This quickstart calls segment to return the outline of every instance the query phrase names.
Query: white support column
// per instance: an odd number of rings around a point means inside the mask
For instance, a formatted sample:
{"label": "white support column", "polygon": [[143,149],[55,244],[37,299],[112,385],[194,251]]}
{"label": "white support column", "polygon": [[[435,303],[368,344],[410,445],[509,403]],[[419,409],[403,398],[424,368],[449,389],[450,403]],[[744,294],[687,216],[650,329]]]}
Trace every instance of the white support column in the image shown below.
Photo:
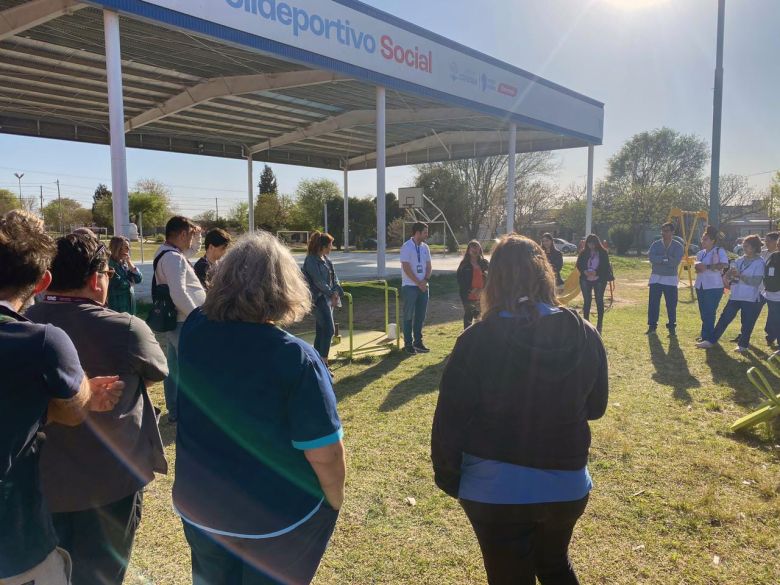
{"label": "white support column", "polygon": [[507,234],[514,232],[515,201],[516,157],[516,124],[512,123],[510,126],[508,156],[507,194],[506,203],[506,213],[507,217],[506,230]]}
{"label": "white support column", "polygon": [[253,172],[253,164],[252,154],[247,151],[247,168],[248,190],[248,221],[249,233],[255,233],[254,203],[254,195]]}
{"label": "white support column", "polygon": [[385,88],[378,86],[376,90],[376,151],[377,155],[376,166],[377,188],[377,276],[383,279],[386,275],[386,264],[385,260],[386,246],[386,219],[385,196],[386,192],[385,181],[385,150],[386,146],[385,139]]}
{"label": "white support column", "polygon": [[343,223],[343,248],[344,252],[348,252],[349,248],[349,217],[348,172],[348,167],[346,161],[345,161],[343,182],[344,186],[343,190],[344,192],[343,215],[344,220]]}
{"label": "white support column", "polygon": [[110,131],[110,141],[114,235],[129,236],[129,210],[125,142],[122,77],[120,38],[119,17],[117,13],[103,10],[104,28]]}
{"label": "white support column", "polygon": [[593,196],[594,170],[594,145],[588,145],[588,158],[587,181],[586,217],[585,234],[585,238],[592,232],[592,218]]}

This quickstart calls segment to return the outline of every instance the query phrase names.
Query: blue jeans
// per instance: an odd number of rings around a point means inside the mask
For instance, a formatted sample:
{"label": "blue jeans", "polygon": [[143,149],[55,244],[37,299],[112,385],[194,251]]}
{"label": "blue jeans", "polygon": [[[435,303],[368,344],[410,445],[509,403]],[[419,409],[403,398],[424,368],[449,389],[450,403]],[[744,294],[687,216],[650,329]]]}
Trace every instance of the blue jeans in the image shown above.
{"label": "blue jeans", "polygon": [[166,354],[169,373],[163,382],[164,386],[164,394],[166,406],[168,413],[169,421],[174,422],[177,417],[177,402],[179,379],[178,357],[179,339],[183,323],[178,322],[175,330],[166,333],[167,342],[166,349]]}
{"label": "blue jeans", "polygon": [[761,302],[739,301],[729,300],[723,310],[718,321],[711,338],[705,339],[713,343],[718,341],[725,331],[728,326],[734,319],[738,313],[741,313],[741,328],[739,342],[740,347],[748,347],[753,329],[763,306]]}
{"label": "blue jeans", "polygon": [[429,295],[428,291],[423,292],[416,286],[402,286],[401,295],[403,302],[403,323],[404,343],[406,347],[410,347],[414,344],[422,344],[422,327],[425,320]]}
{"label": "blue jeans", "polygon": [[649,327],[654,328],[657,326],[660,313],[660,306],[661,296],[664,296],[667,312],[668,320],[667,329],[674,330],[676,326],[676,313],[678,298],[678,290],[677,286],[654,283],[649,285],[648,323]]}
{"label": "blue jeans", "polygon": [[767,336],[770,341],[776,341],[780,340],[780,301],[771,301],[767,300],[766,304],[768,308],[768,315],[765,329]]}
{"label": "blue jeans", "polygon": [[237,538],[213,534],[199,529],[183,520],[184,534],[191,549],[192,585],[299,585],[311,583],[333,532],[339,513],[323,503],[318,511],[307,521],[291,531],[275,537],[258,539]]}
{"label": "blue jeans", "polygon": [[705,340],[709,340],[713,335],[715,325],[717,309],[723,295],[723,288],[715,288],[713,289],[696,289],[697,299],[702,323],[700,335],[701,339]]}
{"label": "blue jeans", "polygon": [[316,330],[314,343],[314,347],[322,358],[327,360],[329,353],[335,329],[333,317],[333,310],[326,297],[320,295],[316,301],[314,307],[314,313],[316,321]]}

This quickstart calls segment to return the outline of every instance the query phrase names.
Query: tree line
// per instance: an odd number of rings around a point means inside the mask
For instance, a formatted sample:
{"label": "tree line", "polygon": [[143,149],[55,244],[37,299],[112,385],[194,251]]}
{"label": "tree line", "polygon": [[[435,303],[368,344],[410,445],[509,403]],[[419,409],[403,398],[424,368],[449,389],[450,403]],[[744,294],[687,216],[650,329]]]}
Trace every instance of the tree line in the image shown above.
{"label": "tree line", "polygon": [[[683,134],[667,127],[639,133],[629,138],[608,161],[604,176],[594,185],[593,224],[604,238],[612,231],[619,235],[623,249],[640,240],[641,231],[663,222],[672,207],[695,211],[708,209],[710,181],[708,176],[709,148],[706,141],[692,134]],[[412,186],[422,187],[426,196],[443,210],[450,224],[462,240],[490,239],[504,231],[509,158],[505,155],[416,165]],[[516,201],[514,226],[521,233],[532,232],[536,224],[553,225],[559,233],[581,235],[585,222],[585,183],[559,186],[555,180],[561,164],[552,152],[533,152],[517,154],[515,182]],[[257,188],[254,205],[255,226],[275,233],[281,230],[311,231],[324,228],[324,210],[327,206],[328,226],[339,248],[343,245],[343,196],[338,183],[328,179],[309,179],[301,181],[290,195],[281,192],[272,168],[265,164]],[[780,216],[780,170],[765,193],[754,190],[745,176],[731,174],[720,177],[721,226],[757,211],[766,211],[773,220]],[[85,208],[73,198],[50,201],[42,210],[46,225],[55,230],[63,223],[65,227],[89,224],[112,229],[112,193],[103,183],[95,189],[91,209]],[[130,220],[137,223],[142,213],[145,234],[161,227],[176,210],[169,188],[152,178],[138,181],[129,195]],[[376,197],[349,197],[350,245],[360,245],[376,237]],[[242,201],[218,217],[214,209],[194,217],[206,227],[222,227],[239,233],[249,229],[249,204]],[[392,246],[401,244],[404,214],[394,193],[386,194],[387,242]],[[0,213],[24,205],[11,191],[0,189]]]}

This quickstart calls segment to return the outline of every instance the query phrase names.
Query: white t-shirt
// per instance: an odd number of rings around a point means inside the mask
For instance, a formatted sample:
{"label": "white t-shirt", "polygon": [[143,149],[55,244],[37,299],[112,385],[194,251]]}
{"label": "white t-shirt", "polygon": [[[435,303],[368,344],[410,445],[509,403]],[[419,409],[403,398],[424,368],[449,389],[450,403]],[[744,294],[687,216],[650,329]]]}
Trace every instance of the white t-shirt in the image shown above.
{"label": "white t-shirt", "polygon": [[[730,300],[739,301],[757,302],[760,298],[760,282],[754,286],[747,283],[740,279],[739,281],[731,285],[730,294]],[[739,274],[743,277],[763,277],[765,270],[765,261],[759,256],[749,259],[743,256],[736,260],[735,265]]]}
{"label": "white t-shirt", "polygon": [[[723,289],[723,282],[721,270],[713,270],[707,269],[696,275],[695,288],[699,290]],[[696,262],[700,262],[706,266],[729,263],[728,257],[724,249],[716,246],[709,251],[702,249],[696,254]]]}
{"label": "white t-shirt", "polygon": [[[430,250],[427,244],[422,242],[418,247],[411,238],[402,245],[400,252],[400,261],[408,263],[418,280],[422,279],[426,276],[427,265],[431,260]],[[416,286],[417,283],[407,276],[406,272],[402,269],[402,286]]]}

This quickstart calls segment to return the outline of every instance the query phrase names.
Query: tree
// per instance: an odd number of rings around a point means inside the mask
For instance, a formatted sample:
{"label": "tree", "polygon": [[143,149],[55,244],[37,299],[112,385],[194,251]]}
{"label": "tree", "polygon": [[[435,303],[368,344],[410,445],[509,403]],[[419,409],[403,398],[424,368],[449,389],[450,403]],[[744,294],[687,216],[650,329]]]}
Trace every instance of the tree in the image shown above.
{"label": "tree", "polygon": [[60,208],[62,212],[62,226],[64,230],[69,230],[75,226],[91,225],[92,221],[92,213],[89,209],[85,209],[79,202],[71,198],[63,197],[63,198],[51,201],[43,209],[44,224],[51,229],[60,230]]}
{"label": "tree", "polygon": [[162,227],[173,214],[170,202],[171,191],[164,184],[154,179],[142,179],[136,182],[134,192],[129,194],[129,213],[132,220],[138,223],[139,219],[139,213],[143,212],[143,221],[144,231],[148,232],[150,228]]}
{"label": "tree", "polygon": [[18,196],[9,190],[5,189],[0,189],[0,215],[4,215],[6,213],[11,210],[20,208],[21,206],[19,201]]}
{"label": "tree", "polygon": [[227,220],[229,225],[240,233],[244,233],[248,231],[249,227],[249,204],[246,202],[239,202],[229,210]]}
{"label": "tree", "polygon": [[278,190],[277,181],[272,169],[266,164],[264,167],[258,186],[259,190],[259,195],[263,195],[267,194],[278,195]]}
{"label": "tree", "polygon": [[413,184],[423,189],[424,195],[443,211],[452,228],[456,230],[463,228],[466,224],[468,203],[467,198],[467,188],[462,175],[450,162],[426,164],[417,166],[417,175]]}
{"label": "tree", "polygon": [[109,228],[113,228],[113,214],[112,193],[105,184],[100,183],[94,191],[92,209],[93,221],[97,226]]}
{"label": "tree", "polygon": [[296,190],[295,209],[293,215],[295,221],[300,227],[295,227],[291,229],[302,229],[307,230],[322,229],[324,225],[324,206],[327,201],[334,199],[343,199],[338,183],[328,179],[307,180],[300,181]]}
{"label": "tree", "polygon": [[768,214],[774,225],[777,225],[778,219],[780,216],[780,171],[777,171],[768,189],[767,195],[766,197]]}
{"label": "tree", "polygon": [[289,222],[291,205],[289,197],[281,196],[273,192],[262,192],[258,195],[254,210],[256,226],[273,233],[286,227]]}
{"label": "tree", "polygon": [[706,142],[694,135],[683,135],[667,127],[651,131],[639,133],[628,140],[608,162],[608,174],[605,180],[599,184],[598,196],[611,220],[632,226],[637,236],[644,225],[662,223],[671,208],[695,188],[702,175],[708,156],[708,147]]}
{"label": "tree", "polygon": [[155,193],[149,192],[134,192],[129,194],[129,199],[128,204],[130,217],[137,224],[142,219],[145,234],[152,228],[164,226],[166,222],[172,214],[169,208],[167,200]]}
{"label": "tree", "polygon": [[[442,183],[435,186],[440,190],[452,193],[448,207],[442,207],[439,203],[453,228],[465,228],[468,240],[478,237],[480,228],[486,223],[493,224],[490,233],[505,216],[504,209],[507,179],[508,155],[498,155],[486,157],[444,162],[418,166],[418,179],[422,172],[427,173],[431,167],[446,168],[453,178],[442,176],[436,177]],[[557,169],[556,159],[551,152],[533,152],[518,154],[515,161],[516,171],[515,193],[520,194],[534,182],[549,176]],[[457,196],[460,188],[464,189],[462,199]],[[462,219],[456,220],[461,212]],[[458,209],[459,203],[463,208]]]}
{"label": "tree", "polygon": [[[750,185],[747,177],[733,174],[719,176],[719,195],[721,210],[720,225],[723,226],[756,211],[755,202],[760,199]],[[710,185],[710,178],[701,178],[690,192],[686,193],[676,205],[682,209],[693,211],[709,210]],[[763,200],[759,205],[764,205]]]}
{"label": "tree", "polygon": [[549,212],[554,206],[557,199],[557,186],[545,181],[537,180],[523,185],[522,190],[516,192],[515,223],[515,231],[522,233],[528,230],[533,224],[546,218]]}

